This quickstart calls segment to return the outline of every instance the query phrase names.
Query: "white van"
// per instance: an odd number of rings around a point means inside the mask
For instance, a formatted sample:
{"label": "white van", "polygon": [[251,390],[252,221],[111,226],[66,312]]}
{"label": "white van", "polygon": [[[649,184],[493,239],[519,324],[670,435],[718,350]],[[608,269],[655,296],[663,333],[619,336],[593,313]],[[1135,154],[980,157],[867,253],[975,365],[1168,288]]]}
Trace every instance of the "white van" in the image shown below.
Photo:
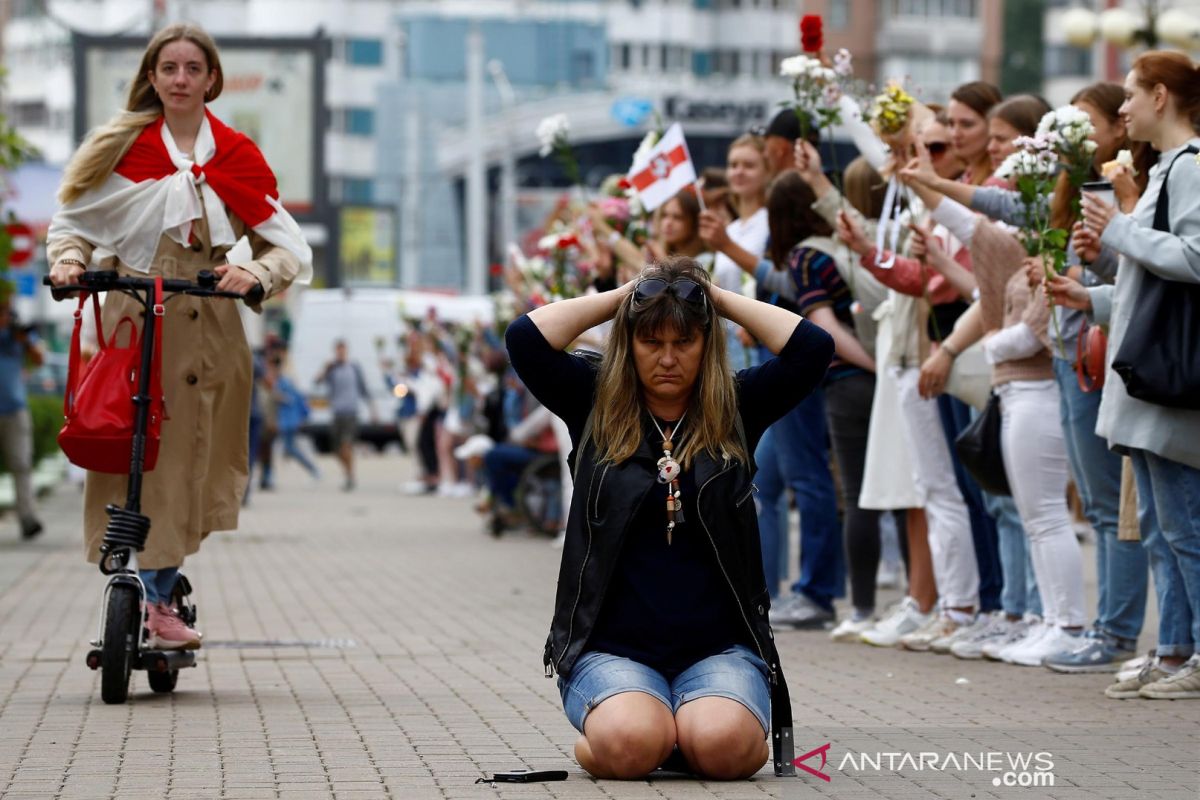
{"label": "white van", "polygon": [[359,439],[382,449],[390,442],[401,442],[396,417],[398,400],[391,392],[382,367],[383,361],[391,361],[395,367],[402,368],[404,361],[402,336],[408,329],[405,320],[415,318],[426,319],[432,309],[437,318],[472,325],[476,320],[490,324],[494,315],[491,298],[377,288],[306,289],[300,297],[294,318],[290,348],[292,372],[298,389],[309,399],[311,414],[304,431],[310,435],[319,452],[328,452],[331,448],[330,414],[326,386],[317,382],[333,356],[335,341],[346,341],[349,359],[361,367],[371,401],[359,403]]}

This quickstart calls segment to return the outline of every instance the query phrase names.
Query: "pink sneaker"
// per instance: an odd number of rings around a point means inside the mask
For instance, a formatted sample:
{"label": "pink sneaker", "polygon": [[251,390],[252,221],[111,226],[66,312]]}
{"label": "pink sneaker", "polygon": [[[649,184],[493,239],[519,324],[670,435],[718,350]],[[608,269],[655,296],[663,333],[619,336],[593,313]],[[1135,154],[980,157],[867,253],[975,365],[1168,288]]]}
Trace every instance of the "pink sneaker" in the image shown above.
{"label": "pink sneaker", "polygon": [[201,645],[201,634],[190,628],[180,619],[175,610],[163,603],[148,605],[148,629],[150,634],[148,645],[151,649],[169,650],[190,649],[198,649]]}

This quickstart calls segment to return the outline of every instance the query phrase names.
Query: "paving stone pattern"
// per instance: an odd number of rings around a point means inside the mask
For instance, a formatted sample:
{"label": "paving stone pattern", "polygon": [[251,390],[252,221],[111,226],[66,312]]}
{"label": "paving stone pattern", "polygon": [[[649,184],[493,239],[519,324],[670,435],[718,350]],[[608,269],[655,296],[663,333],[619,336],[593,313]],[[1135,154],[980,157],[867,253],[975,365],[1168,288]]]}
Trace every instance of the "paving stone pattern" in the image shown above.
{"label": "paving stone pattern", "polygon": [[[402,497],[396,487],[411,474],[411,465],[391,455],[362,459],[359,490],[343,495],[330,460],[318,485],[285,463],[275,493],[256,493],[238,534],[215,533],[185,568],[196,588],[205,641],[197,668],[182,672],[174,695],[151,694],[144,673],[134,673],[131,702],[109,707],[99,700],[99,677],[82,663],[96,625],[103,578],[81,558],[79,491],[65,486],[43,501],[49,532],[33,544],[17,543],[12,516],[0,523],[0,796],[8,800],[103,798],[443,799],[506,797],[561,798],[961,798],[1200,798],[1200,702],[1111,701],[1102,696],[1108,675],[1060,676],[1046,671],[832,643],[820,632],[781,632],[779,640],[792,692],[798,754],[828,743],[827,782],[812,775],[780,780],[765,770],[749,782],[709,783],[672,775],[635,782],[592,781],[572,760],[575,733],[562,714],[555,683],[543,676],[540,657],[552,607],[559,553],[543,539],[519,534],[493,540],[465,500]],[[993,785],[1007,770],[887,768],[888,753],[931,753],[940,765],[948,753],[1050,753],[1054,787],[1027,788]],[[493,787],[474,783],[483,774],[519,768],[569,770],[567,782]],[[880,770],[844,764],[847,754],[886,754]]]}

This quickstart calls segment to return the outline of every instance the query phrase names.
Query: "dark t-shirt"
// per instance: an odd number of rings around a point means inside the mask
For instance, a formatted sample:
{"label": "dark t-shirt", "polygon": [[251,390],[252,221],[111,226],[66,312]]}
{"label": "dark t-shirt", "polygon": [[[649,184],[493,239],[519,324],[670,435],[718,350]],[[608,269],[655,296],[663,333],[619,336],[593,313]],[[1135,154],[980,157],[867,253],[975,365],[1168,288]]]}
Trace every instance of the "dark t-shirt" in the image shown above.
{"label": "dark t-shirt", "polygon": [[[586,648],[628,657],[672,676],[700,660],[738,643],[752,644],[750,633],[716,558],[713,544],[699,522],[696,507],[697,489],[691,469],[680,477],[684,522],[676,526],[671,546],[666,544],[666,486],[654,482],[630,524],[596,623]],[[765,429],[819,385],[833,352],[832,339],[816,325],[802,320],[777,358],[737,373],[738,403],[749,450],[752,454]],[[537,399],[567,424],[576,448],[593,405],[596,371],[587,361],[551,347],[534,323],[524,315],[510,326],[505,337],[513,367]],[[654,452],[661,452],[661,437],[647,415],[642,428]],[[675,442],[680,443],[689,435],[687,419]]]}

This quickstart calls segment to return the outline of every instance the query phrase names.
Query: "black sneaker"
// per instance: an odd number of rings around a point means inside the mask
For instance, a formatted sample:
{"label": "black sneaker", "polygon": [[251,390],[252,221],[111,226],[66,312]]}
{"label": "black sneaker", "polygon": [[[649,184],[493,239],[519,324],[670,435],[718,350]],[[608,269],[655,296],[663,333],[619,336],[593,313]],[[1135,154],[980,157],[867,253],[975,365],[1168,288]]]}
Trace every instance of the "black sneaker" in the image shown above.
{"label": "black sneaker", "polygon": [[41,534],[44,528],[41,522],[35,518],[29,518],[21,521],[21,534],[23,540],[31,540]]}

